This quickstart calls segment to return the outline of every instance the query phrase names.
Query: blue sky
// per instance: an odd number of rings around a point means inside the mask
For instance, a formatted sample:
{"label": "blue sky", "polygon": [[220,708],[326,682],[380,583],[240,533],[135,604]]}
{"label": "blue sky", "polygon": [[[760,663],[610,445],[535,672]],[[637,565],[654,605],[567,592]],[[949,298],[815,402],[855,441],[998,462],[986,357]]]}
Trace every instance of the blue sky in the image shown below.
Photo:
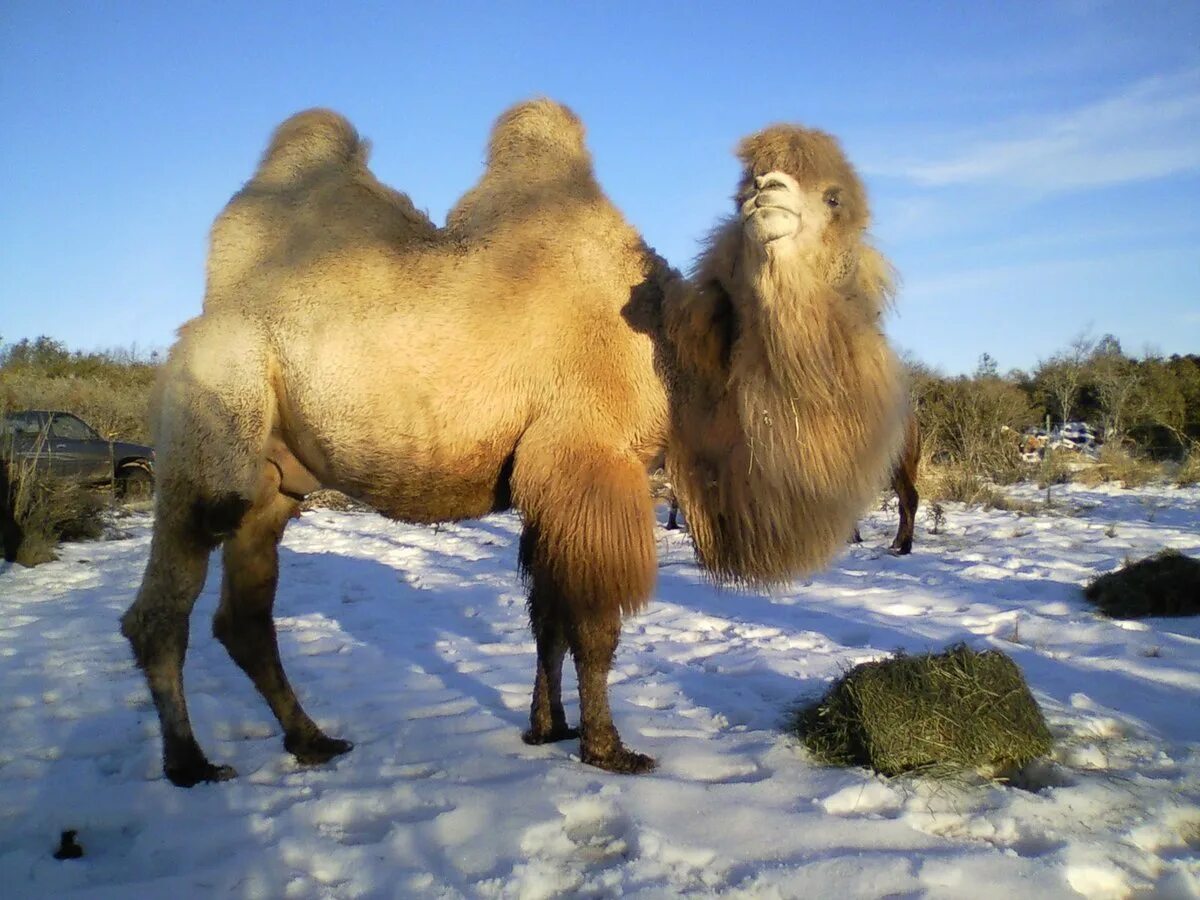
{"label": "blue sky", "polygon": [[796,121],[837,133],[867,181],[874,205],[874,237],[900,270],[904,285],[888,327],[899,346],[948,372],[970,371],[983,351],[1009,367],[1030,367],[1083,332],[1116,334],[1128,351],[1200,352],[1200,2],[882,3],[386,3],[54,3],[5,0],[0,18],[0,340],[48,334],[78,348],[169,346],[175,328],[201,309],[206,228],[229,196],[249,176],[273,126],[296,110],[322,104],[343,111],[374,144],[373,168],[383,180],[407,192],[438,221],[479,174],[489,124],[509,103],[540,94],[571,105],[586,123],[601,185],[652,245],[678,266],[687,266],[714,218],[728,211],[737,171],[731,150],[740,137],[773,121]]}

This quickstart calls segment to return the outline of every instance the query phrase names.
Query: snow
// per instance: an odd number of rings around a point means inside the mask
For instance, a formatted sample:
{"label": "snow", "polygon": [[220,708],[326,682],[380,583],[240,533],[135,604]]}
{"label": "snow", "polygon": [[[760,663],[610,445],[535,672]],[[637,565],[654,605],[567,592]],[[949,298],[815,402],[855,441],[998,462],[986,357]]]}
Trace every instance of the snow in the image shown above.
{"label": "snow", "polygon": [[[1200,619],[1109,622],[1091,612],[1078,590],[1089,578],[1167,546],[1200,556],[1200,489],[1055,488],[1055,508],[1029,516],[948,506],[940,535],[922,512],[913,556],[897,559],[883,551],[895,527],[894,513],[875,512],[863,524],[864,545],[851,546],[827,572],[770,596],[717,590],[703,579],[682,533],[659,531],[661,575],[654,603],[627,623],[610,682],[616,721],[629,745],[658,757],[659,770],[641,777],[611,775],[578,763],[576,744],[523,745],[534,658],[514,556],[520,521],[511,514],[434,530],[392,523],[373,515],[317,510],[291,525],[285,537],[277,614],[284,663],[311,713],[329,733],[356,741],[356,750],[329,765],[304,769],[283,752],[279,729],[253,688],[207,631],[219,584],[219,554],[195,613],[186,672],[193,721],[212,759],[239,769],[236,781],[181,790],[164,781],[154,709],[116,623],[138,586],[151,532],[147,513],[122,521],[123,539],[66,546],[60,561],[34,569],[0,568],[0,891],[7,897],[171,898],[204,895],[258,898],[639,896],[824,897],[1200,897]],[[1031,766],[1017,785],[880,778],[866,771],[818,766],[781,728],[789,711],[854,664],[893,652],[935,650],[959,640],[1008,652],[1026,674],[1057,739],[1054,759]],[[77,829],[85,857],[61,863],[51,856],[62,830]],[[567,678],[568,717],[576,719],[573,675]]]}

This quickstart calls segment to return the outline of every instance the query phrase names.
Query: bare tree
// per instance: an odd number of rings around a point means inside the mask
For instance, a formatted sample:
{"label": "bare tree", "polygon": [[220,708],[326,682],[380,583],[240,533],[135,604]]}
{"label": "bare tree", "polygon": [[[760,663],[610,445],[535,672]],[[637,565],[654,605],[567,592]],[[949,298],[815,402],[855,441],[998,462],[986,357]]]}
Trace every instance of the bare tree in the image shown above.
{"label": "bare tree", "polygon": [[1171,368],[1169,363],[1157,355],[1149,355],[1139,364],[1140,378],[1134,403],[1137,417],[1141,423],[1163,429],[1186,451],[1193,442],[1187,433],[1188,404],[1181,380]]}
{"label": "bare tree", "polygon": [[1071,415],[1087,374],[1088,363],[1096,348],[1095,341],[1088,336],[1086,332],[1081,332],[1071,342],[1065,350],[1040,363],[1035,373],[1035,378],[1059,415],[1063,424],[1072,420]]}
{"label": "bare tree", "polygon": [[1088,366],[1090,376],[1095,386],[1102,413],[1106,442],[1120,441],[1124,437],[1131,416],[1134,412],[1143,376],[1136,362],[1124,354],[1118,340],[1110,335],[1105,335],[1098,343]]}

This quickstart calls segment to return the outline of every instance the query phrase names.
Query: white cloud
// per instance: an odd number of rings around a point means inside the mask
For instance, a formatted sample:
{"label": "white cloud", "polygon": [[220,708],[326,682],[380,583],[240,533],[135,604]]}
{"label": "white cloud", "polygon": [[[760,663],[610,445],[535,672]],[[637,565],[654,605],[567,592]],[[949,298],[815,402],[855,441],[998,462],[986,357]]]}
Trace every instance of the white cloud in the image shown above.
{"label": "white cloud", "polygon": [[882,173],[903,177],[927,187],[996,183],[1045,191],[1123,184],[1200,170],[1200,68],[1177,75],[1145,79],[1108,98],[1054,116],[1046,115],[1009,125],[1013,136],[974,140],[960,150],[948,152],[940,159],[908,162],[876,169]]}

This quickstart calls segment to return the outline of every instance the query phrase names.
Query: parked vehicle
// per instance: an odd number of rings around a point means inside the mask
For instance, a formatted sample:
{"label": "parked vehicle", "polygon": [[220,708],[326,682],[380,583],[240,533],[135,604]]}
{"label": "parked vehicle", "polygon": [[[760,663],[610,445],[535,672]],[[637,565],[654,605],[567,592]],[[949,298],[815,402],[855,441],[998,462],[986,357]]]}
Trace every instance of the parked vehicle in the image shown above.
{"label": "parked vehicle", "polygon": [[40,410],[8,412],[0,422],[0,460],[18,471],[24,466],[32,465],[53,475],[86,484],[114,484],[119,496],[129,498],[145,497],[152,494],[154,451],[150,446],[105,439],[86,423],[71,413]]}
{"label": "parked vehicle", "polygon": [[1056,429],[1055,436],[1055,446],[1093,454],[1097,452],[1101,442],[1094,429],[1089,424],[1081,422],[1069,422]]}

